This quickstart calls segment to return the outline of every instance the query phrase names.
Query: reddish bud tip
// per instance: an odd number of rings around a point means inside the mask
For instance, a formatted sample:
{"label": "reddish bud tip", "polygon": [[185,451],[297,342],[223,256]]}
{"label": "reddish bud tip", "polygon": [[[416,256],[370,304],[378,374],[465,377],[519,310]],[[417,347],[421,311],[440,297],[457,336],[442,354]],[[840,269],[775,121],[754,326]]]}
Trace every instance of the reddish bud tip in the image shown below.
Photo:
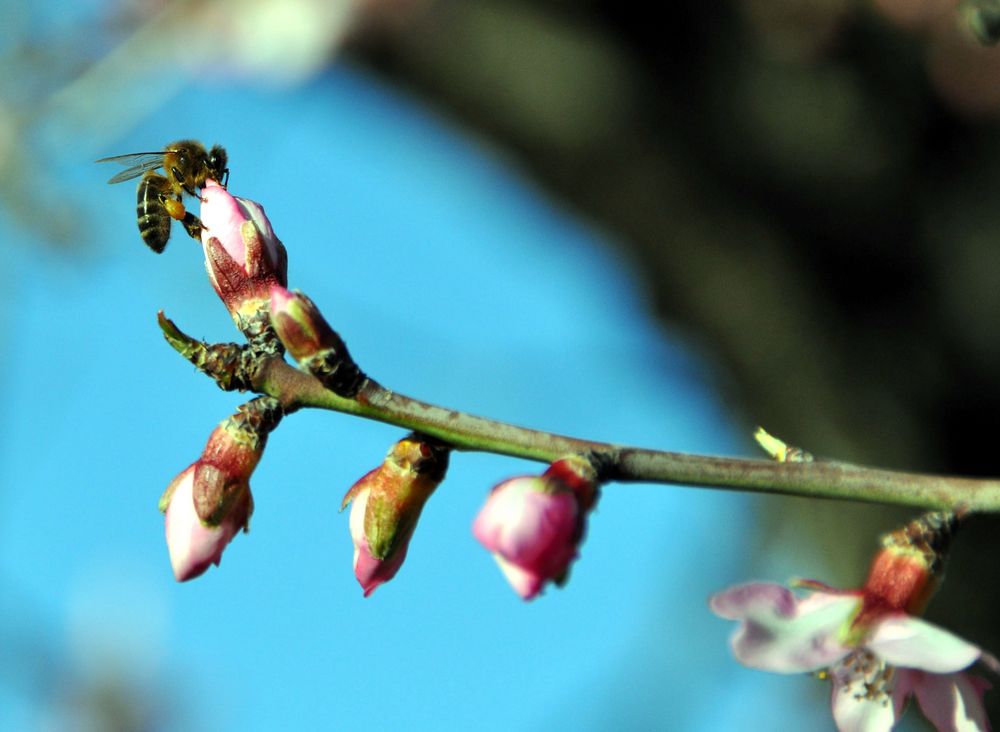
{"label": "reddish bud tip", "polygon": [[350,398],[355,396],[366,378],[352,359],[345,343],[330,326],[318,308],[307,296],[300,292],[291,292],[280,286],[273,286],[270,291],[270,304],[271,324],[285,348],[299,363],[301,367],[314,375],[329,389],[338,395]]}
{"label": "reddish bud tip", "polygon": [[292,292],[280,286],[273,286],[270,291],[270,303],[272,324],[289,353],[298,361],[305,361],[329,349],[347,350],[342,340],[329,325],[317,307],[307,296],[300,292]]}

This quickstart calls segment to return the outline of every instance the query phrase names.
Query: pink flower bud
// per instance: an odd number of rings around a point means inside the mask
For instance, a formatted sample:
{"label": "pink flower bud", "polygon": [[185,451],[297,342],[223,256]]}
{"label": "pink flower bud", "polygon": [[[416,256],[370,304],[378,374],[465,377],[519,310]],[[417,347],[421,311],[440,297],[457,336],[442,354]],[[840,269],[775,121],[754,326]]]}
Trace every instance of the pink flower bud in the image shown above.
{"label": "pink flower bud", "polygon": [[283,413],[280,403],[271,397],[260,397],[241,406],[236,414],[222,421],[212,433],[199,459],[174,479],[161,497],[159,507],[165,515],[165,532],[172,567],[177,581],[185,581],[201,575],[213,564],[219,565],[223,551],[239,530],[247,530],[253,506],[249,480],[263,452],[269,432],[278,424]]}
{"label": "pink flower bud", "polygon": [[289,353],[297,361],[303,361],[312,357],[327,349],[333,348],[346,349],[342,339],[330,326],[317,307],[307,296],[300,292],[292,292],[280,286],[274,286],[270,292],[270,303],[272,324]]}
{"label": "pink flower bud", "polygon": [[597,497],[596,475],[591,465],[581,458],[572,457],[555,462],[542,476],[521,476],[504,481],[494,488],[473,524],[473,534],[493,555],[511,586],[525,601],[534,598],[549,580],[561,584],[566,580],[570,563],[578,556],[578,546],[583,538],[587,513],[592,509]]}
{"label": "pink flower bud", "polygon": [[275,234],[261,206],[253,201],[234,197],[224,188],[213,181],[208,181],[202,191],[201,217],[203,228],[201,236],[206,259],[206,268],[214,288],[236,321],[241,317],[248,318],[262,308],[269,299],[272,285],[287,285],[287,255],[284,247]]}
{"label": "pink flower bud", "polygon": [[385,559],[378,559],[373,554],[364,530],[366,512],[371,489],[366,487],[357,493],[352,502],[349,523],[350,532],[354,546],[353,565],[355,575],[363,590],[364,596],[368,597],[377,587],[393,578],[405,559],[409,543],[416,525],[412,524],[395,539],[399,547]]}
{"label": "pink flower bud", "polygon": [[363,476],[345,495],[342,508],[351,505],[349,525],[354,547],[353,565],[356,577],[367,597],[380,585],[393,578],[405,559],[410,541],[425,503],[444,477],[448,462],[448,449],[434,441],[413,434],[393,445],[382,465]]}
{"label": "pink flower bud", "polygon": [[202,575],[212,564],[219,565],[223,551],[238,531],[246,527],[252,508],[252,500],[248,486],[243,486],[238,499],[224,515],[218,524],[212,525],[201,519],[197,513],[195,494],[197,485],[200,493],[204,487],[199,480],[207,471],[196,462],[176,477],[167,490],[168,497],[165,509],[165,530],[172,569],[178,581],[186,581]]}
{"label": "pink flower bud", "polygon": [[329,389],[341,396],[351,398],[356,395],[366,378],[354,362],[343,340],[330,326],[318,308],[307,296],[300,292],[291,292],[280,286],[273,286],[270,292],[270,312],[271,324],[285,348],[299,363],[301,367],[314,375]]}

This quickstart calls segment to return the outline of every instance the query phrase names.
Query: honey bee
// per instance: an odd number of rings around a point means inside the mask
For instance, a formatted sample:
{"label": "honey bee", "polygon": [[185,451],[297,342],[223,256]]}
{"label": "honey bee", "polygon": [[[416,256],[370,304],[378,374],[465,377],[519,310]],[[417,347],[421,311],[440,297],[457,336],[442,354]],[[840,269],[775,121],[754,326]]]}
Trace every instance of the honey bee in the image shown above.
{"label": "honey bee", "polygon": [[[171,233],[171,219],[179,220],[192,238],[200,239],[202,227],[200,219],[185,208],[182,198],[183,193],[198,198],[197,188],[203,187],[207,179],[213,179],[225,188],[228,181],[227,153],[223,147],[216,145],[209,150],[195,140],[182,140],[169,144],[163,151],[135,153],[104,158],[96,162],[115,162],[128,167],[107,182],[113,184],[143,176],[137,188],[137,222],[140,235],[147,246],[158,254],[164,250]],[[156,172],[158,168],[163,168],[163,175]]]}

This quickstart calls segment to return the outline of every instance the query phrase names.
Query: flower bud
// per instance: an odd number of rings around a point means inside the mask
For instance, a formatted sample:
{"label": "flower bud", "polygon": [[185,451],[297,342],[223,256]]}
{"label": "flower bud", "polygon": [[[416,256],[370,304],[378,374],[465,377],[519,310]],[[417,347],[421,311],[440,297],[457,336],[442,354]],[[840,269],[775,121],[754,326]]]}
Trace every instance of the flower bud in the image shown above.
{"label": "flower bud", "polygon": [[248,481],[262,454],[268,433],[276,426],[282,414],[280,404],[270,397],[262,397],[242,406],[236,414],[220,423],[212,433],[200,458],[175,478],[161,497],[159,507],[165,515],[165,532],[172,567],[177,581],[185,581],[201,575],[213,564],[219,565],[223,551],[238,531],[247,531],[254,505]]}
{"label": "flower bud", "polygon": [[[200,465],[197,461],[175,478],[168,488],[160,508],[165,514],[165,530],[172,569],[178,582],[200,577],[212,564],[219,565],[224,549],[240,529],[246,530],[254,506],[248,483],[234,483],[226,486],[222,474],[211,466]],[[216,523],[200,518],[196,506],[206,504],[205,497],[214,493],[227,495],[229,499],[216,511],[218,518]]]}
{"label": "flower bud", "polygon": [[404,560],[421,512],[427,500],[443,479],[448,465],[449,449],[431,438],[412,434],[393,445],[382,465],[363,476],[346,494],[340,510],[351,504],[350,530],[354,546],[353,562],[355,575],[367,598],[378,586],[394,577]]}
{"label": "flower bud", "polygon": [[585,533],[587,514],[594,508],[598,495],[597,476],[593,466],[583,458],[572,456],[555,462],[540,476],[521,476],[504,481],[494,488],[473,524],[473,535],[490,551],[514,590],[525,600],[533,599],[550,580],[561,586],[566,581],[570,564],[578,555],[578,547]]}
{"label": "flower bud", "polygon": [[302,292],[291,292],[280,286],[273,286],[270,293],[271,324],[287,351],[299,362],[300,366],[314,375],[329,389],[338,395],[348,398],[355,397],[366,377],[353,361],[343,340],[330,326],[314,303]]}
{"label": "flower bud", "polygon": [[205,255],[208,274],[214,288],[239,326],[241,317],[247,320],[267,303],[271,286],[287,284],[287,256],[285,248],[275,235],[262,207],[253,201],[234,197],[224,188],[213,181],[208,181],[202,191],[201,219],[203,226],[201,237]]}
{"label": "flower bud", "polygon": [[882,536],[882,548],[874,557],[863,590],[866,602],[855,625],[864,625],[866,616],[894,611],[917,615],[921,614],[940,583],[941,575],[951,537],[961,517],[949,512],[930,512],[899,529]]}

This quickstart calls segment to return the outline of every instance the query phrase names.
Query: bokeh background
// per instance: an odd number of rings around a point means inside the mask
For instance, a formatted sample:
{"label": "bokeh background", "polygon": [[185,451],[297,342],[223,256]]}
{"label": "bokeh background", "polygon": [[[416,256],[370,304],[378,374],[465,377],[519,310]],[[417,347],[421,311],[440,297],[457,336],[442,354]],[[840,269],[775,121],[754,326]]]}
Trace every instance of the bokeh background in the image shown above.
{"label": "bokeh background", "polygon": [[[664,449],[753,456],[748,436],[756,423],[819,455],[904,469],[996,475],[1000,225],[1000,54],[973,40],[969,15],[988,3],[904,0],[758,0],[671,3],[667,19],[611,1],[237,0],[0,3],[0,310],[3,393],[0,426],[0,730],[370,729],[605,730],[831,729],[822,682],[742,670],[727,655],[728,626],[705,610],[708,593],[742,579],[812,576],[845,586],[860,582],[878,534],[909,518],[909,511],[652,486],[607,486],[569,586],[522,604],[468,530],[490,484],[538,466],[493,456],[456,454],[448,479],[428,506],[401,574],[365,601],[351,573],[347,516],[336,513],[342,496],[402,432],[329,413],[298,413],[280,425],[252,482],[257,506],[250,534],[236,538],[219,568],[184,586],[172,581],[155,501],[171,478],[197,457],[213,427],[241,398],[220,392],[165,345],[154,322],[160,308],[194,336],[225,342],[236,333],[204,277],[199,250],[178,230],[162,257],[145,250],[135,230],[133,186],[103,184],[116,170],[91,161],[191,137],[228,147],[233,193],[262,201],[290,254],[290,283],[316,299],[365,369],[387,386],[423,399],[543,429]],[[930,618],[997,651],[995,520],[981,518],[963,531]]]}

